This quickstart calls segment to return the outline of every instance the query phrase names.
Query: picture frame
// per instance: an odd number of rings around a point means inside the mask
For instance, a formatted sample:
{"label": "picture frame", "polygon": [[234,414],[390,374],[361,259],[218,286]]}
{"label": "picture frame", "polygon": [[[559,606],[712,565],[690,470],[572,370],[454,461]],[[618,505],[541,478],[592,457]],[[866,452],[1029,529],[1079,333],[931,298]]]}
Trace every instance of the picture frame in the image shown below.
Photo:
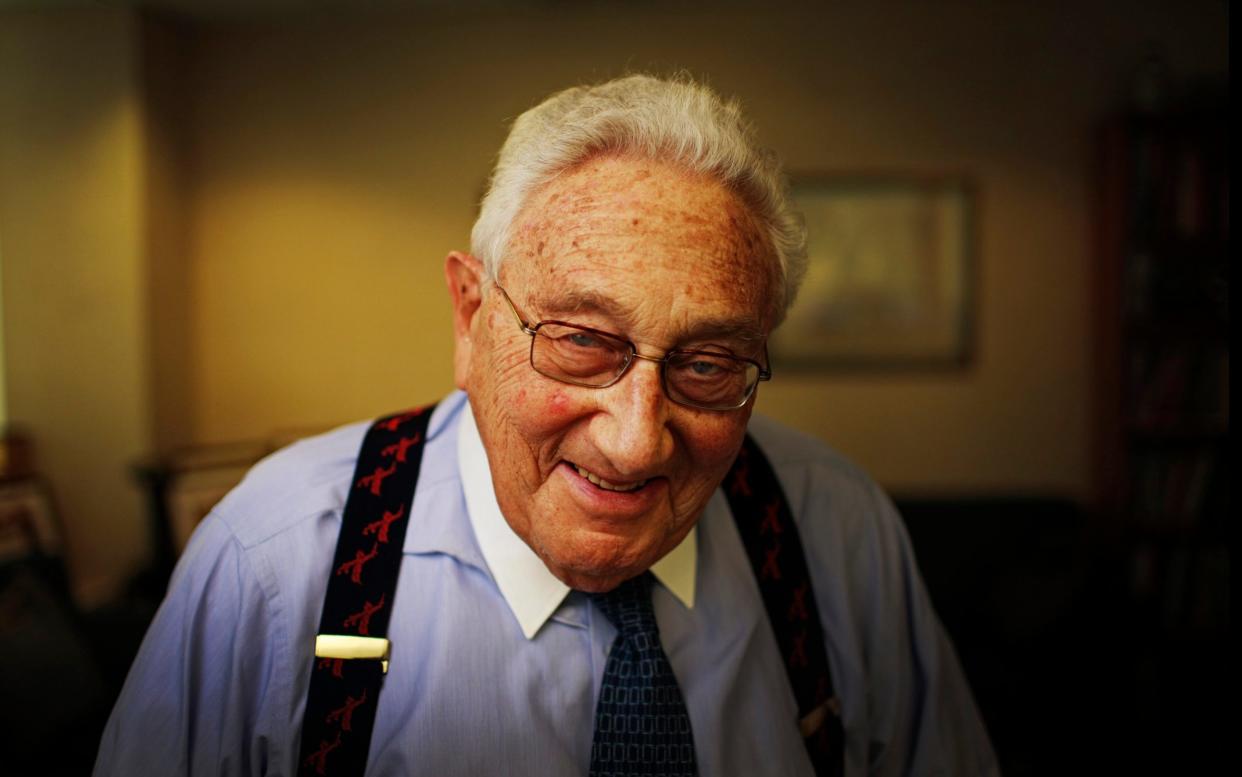
{"label": "picture frame", "polygon": [[775,368],[795,371],[954,368],[968,364],[973,352],[976,195],[972,182],[964,176],[924,176],[892,174],[795,175],[791,185],[793,205],[807,220],[808,269],[799,296],[784,323],[773,334],[769,348]]}

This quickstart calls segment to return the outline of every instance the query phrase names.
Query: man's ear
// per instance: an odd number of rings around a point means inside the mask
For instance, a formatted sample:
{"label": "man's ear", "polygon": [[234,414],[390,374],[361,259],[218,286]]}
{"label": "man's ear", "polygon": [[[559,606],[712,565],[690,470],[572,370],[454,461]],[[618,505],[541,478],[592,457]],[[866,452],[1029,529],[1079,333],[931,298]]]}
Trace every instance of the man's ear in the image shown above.
{"label": "man's ear", "polygon": [[454,361],[455,385],[466,391],[476,326],[482,301],[482,286],[486,276],[482,263],[470,254],[455,251],[448,254],[445,263],[445,278],[453,308],[453,329],[455,346]]}

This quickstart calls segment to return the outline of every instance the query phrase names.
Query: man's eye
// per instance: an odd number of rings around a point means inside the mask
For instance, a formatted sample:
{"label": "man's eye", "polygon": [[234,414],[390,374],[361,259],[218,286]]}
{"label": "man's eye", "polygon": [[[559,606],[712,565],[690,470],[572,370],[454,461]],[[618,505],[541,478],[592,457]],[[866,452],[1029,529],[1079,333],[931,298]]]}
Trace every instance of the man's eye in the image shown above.
{"label": "man's eye", "polygon": [[698,360],[691,363],[689,367],[696,376],[705,377],[712,377],[720,374],[723,370],[722,365],[715,362],[702,360]]}
{"label": "man's eye", "polygon": [[727,358],[715,358],[705,354],[694,354],[675,361],[673,365],[677,372],[686,378],[698,381],[723,379],[739,370],[739,363]]}
{"label": "man's eye", "polygon": [[565,337],[569,344],[575,347],[582,348],[597,348],[602,346],[603,344],[599,338],[587,333],[577,332],[569,335]]}

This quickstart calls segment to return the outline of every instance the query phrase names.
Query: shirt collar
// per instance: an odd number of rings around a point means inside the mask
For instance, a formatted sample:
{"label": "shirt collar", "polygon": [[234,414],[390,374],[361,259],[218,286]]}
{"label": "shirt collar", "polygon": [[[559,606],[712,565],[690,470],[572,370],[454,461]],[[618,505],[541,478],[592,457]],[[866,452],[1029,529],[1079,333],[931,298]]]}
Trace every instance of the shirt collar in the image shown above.
{"label": "shirt collar", "polygon": [[[527,639],[531,639],[560,606],[571,589],[550,572],[542,561],[512,529],[502,514],[496,499],[486,453],[472,411],[467,403],[458,426],[457,452],[461,479],[471,525],[483,556],[502,595],[517,619]],[[694,605],[697,558],[697,528],[693,528],[683,541],[654,565],[651,570],[657,579],[689,609]]]}

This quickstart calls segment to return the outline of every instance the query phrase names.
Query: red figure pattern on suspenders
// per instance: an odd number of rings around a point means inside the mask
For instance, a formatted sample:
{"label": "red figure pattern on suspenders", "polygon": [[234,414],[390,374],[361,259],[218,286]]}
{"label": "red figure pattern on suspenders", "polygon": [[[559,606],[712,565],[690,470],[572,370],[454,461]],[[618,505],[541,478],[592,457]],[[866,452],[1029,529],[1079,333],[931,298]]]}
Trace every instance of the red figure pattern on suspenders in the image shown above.
{"label": "red figure pattern on suspenders", "polygon": [[391,456],[395,456],[395,461],[403,463],[406,461],[406,455],[409,448],[419,443],[421,439],[420,435],[416,433],[413,437],[402,437],[398,442],[387,446],[382,449],[381,455],[386,457]]}
{"label": "red figure pattern on suspenders", "polygon": [[322,739],[319,749],[311,754],[303,763],[303,767],[312,766],[317,774],[322,775],[326,775],[326,762],[328,754],[341,745],[341,737],[339,729],[332,743]]}
{"label": "red figure pattern on suspenders", "polygon": [[379,601],[374,604],[368,601],[364,604],[363,609],[345,618],[342,625],[347,628],[356,626],[358,634],[364,636],[368,635],[369,631],[369,624],[371,616],[384,607],[386,595],[381,595]]}
{"label": "red figure pattern on suspenders", "polygon": [[784,530],[779,517],[781,503],[779,498],[767,506],[764,510],[764,515],[759,528],[761,534],[771,533],[777,535],[781,534]]}
{"label": "red figure pattern on suspenders", "polygon": [[378,555],[378,543],[373,543],[373,548],[367,553],[364,554],[361,550],[355,552],[355,558],[340,565],[335,574],[338,575],[349,573],[351,581],[357,584],[361,584],[361,576],[362,570],[366,563]]}
{"label": "red figure pattern on suspenders", "polygon": [[808,662],[805,650],[805,645],[807,633],[804,628],[794,637],[791,651],[788,663],[793,666],[801,667],[805,667]]}
{"label": "red figure pattern on suspenders", "polygon": [[809,582],[804,582],[793,591],[793,600],[790,605],[787,617],[790,621],[797,620],[806,621],[808,618],[808,613],[806,607],[806,597],[808,590]]}
{"label": "red figure pattern on suspenders", "polygon": [[365,536],[376,535],[379,543],[388,543],[388,538],[389,526],[394,522],[401,519],[404,515],[404,505],[401,505],[396,512],[389,511],[385,511],[381,519],[368,524],[363,528],[362,535]]}
{"label": "red figure pattern on suspenders", "polygon": [[357,488],[365,488],[369,487],[371,492],[375,496],[381,496],[381,491],[382,483],[384,479],[393,474],[396,470],[396,464],[395,462],[386,468],[381,468],[377,466],[372,474],[360,478],[357,484]]}
{"label": "red figure pattern on suspenders", "polygon": [[761,577],[765,580],[781,580],[781,570],[779,562],[779,556],[781,549],[780,543],[776,542],[773,547],[766,552],[765,558],[765,562],[761,570]]}
{"label": "red figure pattern on suspenders", "polygon": [[317,665],[317,669],[321,669],[330,668],[333,676],[339,679],[343,677],[343,673],[344,659],[336,658],[321,658]]}
{"label": "red figure pattern on suspenders", "polygon": [[339,722],[341,731],[351,731],[352,715],[355,709],[367,701],[367,692],[365,687],[360,697],[347,696],[344,704],[340,707],[330,712],[325,719],[325,723]]}
{"label": "red figure pattern on suspenders", "polygon": [[391,432],[395,432],[400,426],[425,412],[426,408],[420,408],[415,410],[395,416],[379,424],[378,428]]}

